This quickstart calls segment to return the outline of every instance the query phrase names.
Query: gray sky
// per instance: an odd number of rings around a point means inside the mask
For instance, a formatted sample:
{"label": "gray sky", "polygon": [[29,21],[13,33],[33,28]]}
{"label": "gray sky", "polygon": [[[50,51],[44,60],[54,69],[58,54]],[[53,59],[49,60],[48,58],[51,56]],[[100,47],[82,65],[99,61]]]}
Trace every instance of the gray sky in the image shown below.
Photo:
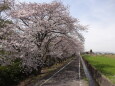
{"label": "gray sky", "polygon": [[[81,24],[85,25],[89,25],[89,27],[88,32],[84,34],[85,38],[85,50],[89,50],[92,49],[94,51],[111,52],[115,52],[115,0],[60,0],[65,4],[65,5],[69,5],[70,7],[70,14],[74,17],[78,18],[79,19]],[[54,0],[17,0],[19,1],[32,2],[36,2],[40,3],[45,2],[50,2]],[[57,1],[61,1],[59,0],[57,0]]]}

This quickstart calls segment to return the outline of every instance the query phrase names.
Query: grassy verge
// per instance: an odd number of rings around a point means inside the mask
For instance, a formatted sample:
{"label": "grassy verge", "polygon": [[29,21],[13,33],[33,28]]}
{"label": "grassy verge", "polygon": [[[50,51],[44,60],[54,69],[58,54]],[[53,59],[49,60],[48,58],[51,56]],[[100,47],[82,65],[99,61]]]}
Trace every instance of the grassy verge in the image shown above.
{"label": "grassy verge", "polygon": [[109,78],[111,82],[115,84],[115,55],[109,56],[111,55],[83,55],[83,58],[87,60],[90,64],[98,70],[108,78]]}
{"label": "grassy verge", "polygon": [[48,78],[54,73],[62,67],[76,57],[72,57],[74,58],[70,58],[65,61],[61,63],[54,64],[53,66],[44,68],[42,69],[42,73],[36,76],[31,76],[27,79],[21,82],[18,86],[27,86],[33,83],[33,84],[37,83],[41,84],[43,81],[43,79],[47,79]]}

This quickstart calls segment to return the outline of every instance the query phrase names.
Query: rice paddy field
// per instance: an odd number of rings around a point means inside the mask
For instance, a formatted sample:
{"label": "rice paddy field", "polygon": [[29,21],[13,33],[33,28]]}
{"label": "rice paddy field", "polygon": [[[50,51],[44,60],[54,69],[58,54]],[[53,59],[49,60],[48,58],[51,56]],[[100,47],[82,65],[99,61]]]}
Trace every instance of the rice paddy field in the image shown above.
{"label": "rice paddy field", "polygon": [[104,75],[113,83],[115,84],[115,55],[111,55],[113,54],[109,55],[83,55],[83,58],[87,60],[90,64],[98,70]]}

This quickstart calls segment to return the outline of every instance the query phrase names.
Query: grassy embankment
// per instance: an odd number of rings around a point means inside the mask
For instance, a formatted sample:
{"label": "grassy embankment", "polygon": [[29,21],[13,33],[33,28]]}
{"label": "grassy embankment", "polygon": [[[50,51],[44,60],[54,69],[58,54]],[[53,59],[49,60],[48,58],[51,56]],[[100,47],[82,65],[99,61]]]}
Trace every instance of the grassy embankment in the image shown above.
{"label": "grassy embankment", "polygon": [[109,79],[110,79],[111,82],[115,84],[115,55],[83,55],[83,59],[84,57],[89,63],[103,74]]}

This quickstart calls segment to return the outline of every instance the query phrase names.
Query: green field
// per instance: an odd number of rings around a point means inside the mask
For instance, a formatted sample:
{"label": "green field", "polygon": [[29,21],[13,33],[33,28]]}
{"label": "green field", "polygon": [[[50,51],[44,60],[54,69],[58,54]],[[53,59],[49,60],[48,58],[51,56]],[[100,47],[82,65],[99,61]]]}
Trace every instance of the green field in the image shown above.
{"label": "green field", "polygon": [[83,59],[84,57],[89,63],[103,74],[109,79],[110,79],[111,82],[115,84],[115,55],[83,55]]}

